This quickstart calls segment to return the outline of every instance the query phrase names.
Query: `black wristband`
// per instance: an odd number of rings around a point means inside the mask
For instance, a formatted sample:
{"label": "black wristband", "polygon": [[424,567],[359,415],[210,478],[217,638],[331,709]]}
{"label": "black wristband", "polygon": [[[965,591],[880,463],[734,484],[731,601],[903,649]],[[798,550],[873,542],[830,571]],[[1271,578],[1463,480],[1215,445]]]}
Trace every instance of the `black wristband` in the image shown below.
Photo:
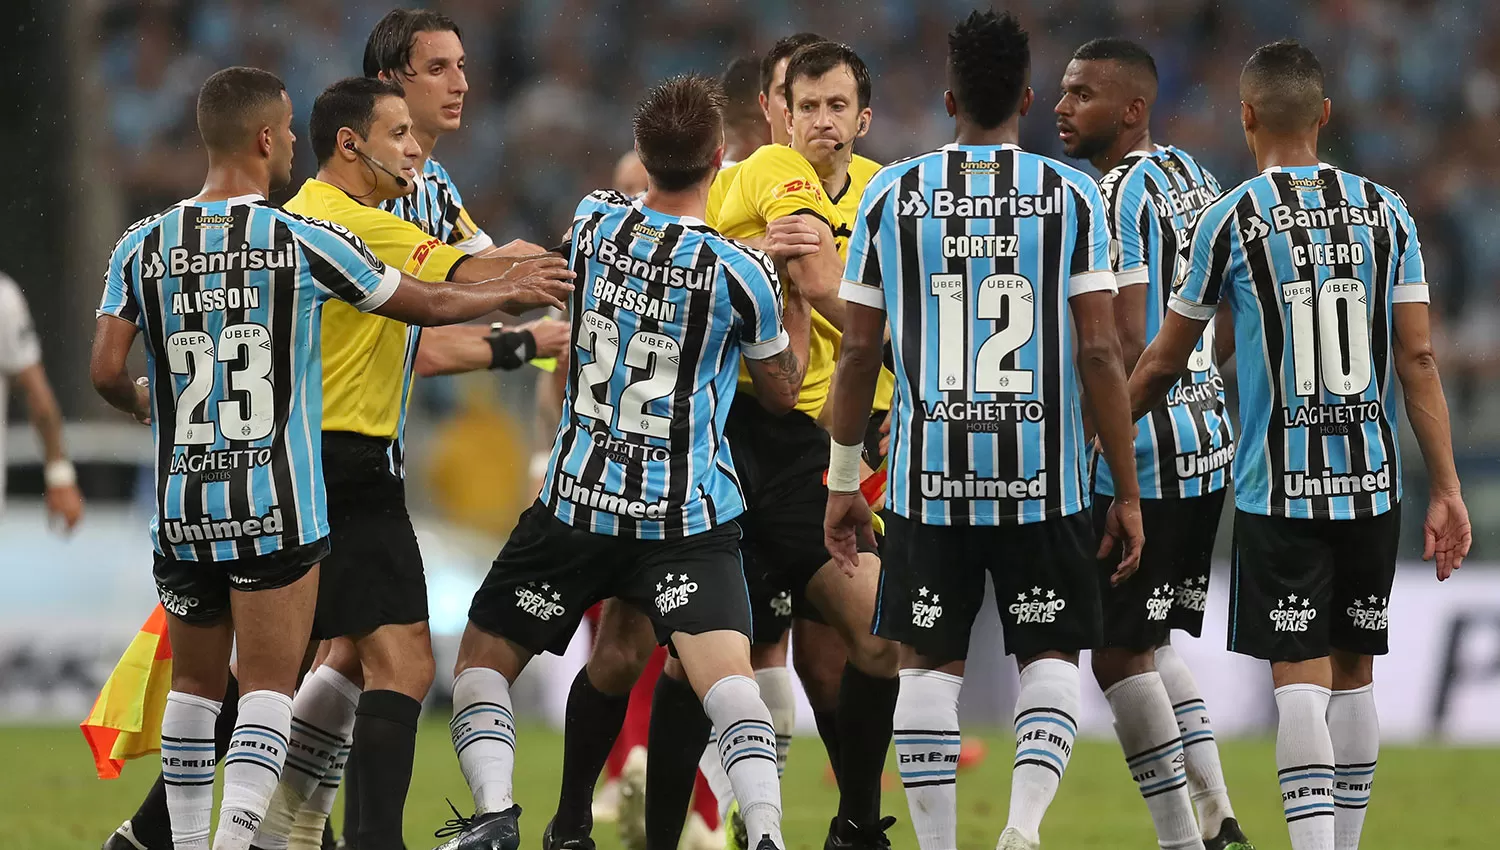
{"label": "black wristband", "polygon": [[537,356],[537,345],[533,334],[528,330],[513,331],[494,328],[486,338],[491,348],[491,356],[490,369],[509,371],[518,369]]}

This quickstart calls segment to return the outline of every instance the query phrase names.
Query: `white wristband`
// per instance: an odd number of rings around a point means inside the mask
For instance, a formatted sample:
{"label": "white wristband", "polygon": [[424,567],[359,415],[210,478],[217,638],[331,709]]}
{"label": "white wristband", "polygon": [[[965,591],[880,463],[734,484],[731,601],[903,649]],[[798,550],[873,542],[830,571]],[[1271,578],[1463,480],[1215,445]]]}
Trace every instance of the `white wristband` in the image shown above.
{"label": "white wristband", "polygon": [[834,440],[831,444],[827,484],[830,492],[846,493],[859,491],[859,470],[863,449],[863,445],[845,445]]}
{"label": "white wristband", "polygon": [[44,471],[45,488],[69,487],[76,485],[76,471],[74,465],[68,459],[59,459],[46,464]]}

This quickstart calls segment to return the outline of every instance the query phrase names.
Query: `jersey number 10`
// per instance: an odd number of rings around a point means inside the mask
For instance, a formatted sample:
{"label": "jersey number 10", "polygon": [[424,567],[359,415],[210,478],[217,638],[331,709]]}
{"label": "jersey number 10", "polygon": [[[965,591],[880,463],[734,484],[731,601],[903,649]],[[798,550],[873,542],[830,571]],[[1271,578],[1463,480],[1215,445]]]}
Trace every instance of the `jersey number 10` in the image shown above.
{"label": "jersey number 10", "polygon": [[[975,315],[979,320],[1004,321],[1003,325],[977,345],[972,376],[972,391],[979,393],[1031,394],[1034,390],[1034,371],[1002,368],[1003,359],[1028,343],[1035,333],[1034,285],[1027,278],[1013,274],[993,274],[983,278],[975,292]],[[968,389],[966,340],[969,321],[967,280],[962,274],[933,274],[930,278],[930,294],[937,297],[938,339],[937,377],[941,391],[963,391]]]}
{"label": "jersey number 10", "polygon": [[1320,371],[1323,387],[1334,395],[1362,395],[1371,383],[1371,328],[1367,316],[1367,290],[1363,281],[1353,278],[1330,278],[1319,285],[1307,280],[1282,283],[1283,301],[1290,306],[1293,369],[1296,395],[1311,396],[1316,392],[1315,372]]}

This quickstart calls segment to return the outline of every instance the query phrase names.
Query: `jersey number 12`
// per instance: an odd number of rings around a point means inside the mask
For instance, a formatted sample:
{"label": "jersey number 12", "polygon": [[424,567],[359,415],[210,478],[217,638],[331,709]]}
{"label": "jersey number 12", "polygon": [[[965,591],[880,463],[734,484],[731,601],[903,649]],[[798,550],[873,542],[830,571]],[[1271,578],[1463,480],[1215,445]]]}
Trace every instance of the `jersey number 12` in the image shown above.
{"label": "jersey number 12", "polygon": [[[980,320],[1003,321],[1003,325],[977,345],[972,374],[972,391],[979,393],[1031,394],[1034,390],[1034,371],[1002,368],[1002,360],[1030,341],[1035,331],[1034,286],[1027,278],[1013,274],[992,274],[982,279],[975,293],[974,315]],[[968,287],[966,277],[960,274],[933,274],[930,278],[930,294],[937,297],[938,339],[937,377],[941,391],[963,391],[969,387],[966,342],[969,321]]]}

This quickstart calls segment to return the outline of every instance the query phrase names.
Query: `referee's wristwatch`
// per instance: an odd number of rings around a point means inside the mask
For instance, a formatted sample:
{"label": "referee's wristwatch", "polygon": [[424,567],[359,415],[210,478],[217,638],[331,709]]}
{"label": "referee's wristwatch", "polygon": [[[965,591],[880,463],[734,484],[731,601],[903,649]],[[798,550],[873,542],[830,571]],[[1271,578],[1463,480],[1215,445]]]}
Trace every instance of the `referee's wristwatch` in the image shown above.
{"label": "referee's wristwatch", "polygon": [[486,339],[491,349],[491,361],[488,369],[509,371],[518,369],[537,356],[537,343],[530,330],[506,330],[502,322],[492,323]]}

